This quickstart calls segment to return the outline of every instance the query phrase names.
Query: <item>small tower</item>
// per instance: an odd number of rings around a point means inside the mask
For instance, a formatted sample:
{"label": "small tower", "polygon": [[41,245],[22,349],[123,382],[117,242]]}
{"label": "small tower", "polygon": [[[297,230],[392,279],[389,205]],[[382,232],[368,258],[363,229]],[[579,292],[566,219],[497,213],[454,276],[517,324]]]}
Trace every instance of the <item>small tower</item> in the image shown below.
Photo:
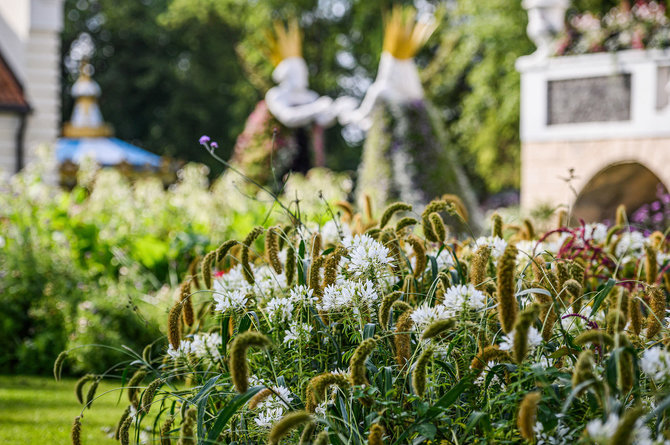
{"label": "small tower", "polygon": [[100,86],[91,78],[93,67],[85,61],[82,61],[79,77],[72,87],[71,92],[75,102],[71,120],[63,125],[63,136],[67,138],[78,138],[107,137],[112,136],[113,132],[112,128],[108,125],[104,123],[98,104],[98,99],[101,93]]}

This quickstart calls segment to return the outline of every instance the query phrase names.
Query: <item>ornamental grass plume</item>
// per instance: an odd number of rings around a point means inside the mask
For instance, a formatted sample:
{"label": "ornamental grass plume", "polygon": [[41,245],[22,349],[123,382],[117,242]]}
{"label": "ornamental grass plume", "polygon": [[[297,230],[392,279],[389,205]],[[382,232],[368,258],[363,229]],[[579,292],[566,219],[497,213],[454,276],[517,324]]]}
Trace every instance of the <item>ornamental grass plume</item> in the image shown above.
{"label": "ornamental grass plume", "polygon": [[626,319],[627,319],[629,315],[630,294],[627,288],[616,286],[618,287],[614,287],[608,296],[610,300],[610,307],[616,308],[623,313]]}
{"label": "ornamental grass plume", "polygon": [[558,288],[561,289],[564,287],[566,282],[571,278],[569,265],[563,262],[554,261],[555,269],[555,273],[557,278]]}
{"label": "ornamental grass plume", "polygon": [[81,430],[82,426],[81,421],[82,416],[77,416],[74,420],[71,430],[71,441],[72,445],[80,445],[82,444],[81,439]]}
{"label": "ornamental grass plume", "polygon": [[[180,303],[182,306],[182,314],[184,323],[188,326],[192,326],[194,322],[194,310],[192,301],[190,297],[191,295],[191,279],[187,279],[181,284],[180,289]],[[211,268],[210,271],[210,276],[209,280],[211,285]]]}
{"label": "ornamental grass plume", "polygon": [[306,394],[306,400],[305,405],[308,412],[313,413],[318,404],[322,402],[325,398],[326,391],[332,386],[336,386],[347,395],[350,387],[350,383],[346,376],[329,372],[315,376],[311,379],[307,387]]}
{"label": "ornamental grass plume", "polygon": [[625,316],[623,312],[617,309],[610,309],[607,315],[606,320],[606,325],[607,333],[611,335],[623,331],[626,325],[627,321]]}
{"label": "ornamental grass plume", "polygon": [[385,330],[388,328],[392,306],[402,295],[402,291],[395,291],[391,293],[384,296],[381,303],[378,314],[379,323],[381,327]]}
{"label": "ornamental grass plume", "polygon": [[457,215],[463,222],[467,222],[469,219],[469,214],[466,206],[460,197],[454,194],[445,194],[440,198],[448,204],[452,204]]}
{"label": "ornamental grass plume", "polygon": [[577,313],[581,310],[582,302],[581,298],[583,290],[582,285],[575,279],[571,278],[564,283],[564,288],[567,294],[571,296],[570,300],[572,307],[573,312]]}
{"label": "ornamental grass plume", "polygon": [[392,204],[387,207],[383,213],[379,224],[379,228],[382,229],[386,226],[396,212],[411,211],[413,207],[409,204],[402,202],[397,202]]}
{"label": "ornamental grass plume", "polygon": [[469,276],[470,283],[478,290],[482,290],[483,284],[487,279],[486,271],[491,252],[491,247],[486,245],[481,245],[475,252],[472,258]]}
{"label": "ornamental grass plume", "polygon": [[416,396],[423,397],[426,387],[427,377],[426,370],[427,372],[427,367],[431,359],[434,352],[433,348],[429,347],[424,350],[417,360],[412,373],[412,387]]}
{"label": "ornamental grass plume", "polygon": [[326,445],[330,444],[330,440],[329,435],[327,431],[323,431],[318,434],[313,443],[313,445]]}
{"label": "ornamental grass plume", "polygon": [[508,352],[499,349],[495,346],[488,345],[475,356],[470,365],[471,369],[481,372],[486,366],[489,362],[493,362],[502,363],[511,362],[511,357]]}
{"label": "ornamental grass plume", "polygon": [[265,388],[252,397],[249,402],[248,407],[251,410],[257,409],[258,405],[267,399],[275,393],[269,388]]}
{"label": "ornamental grass plume", "polygon": [[367,385],[368,381],[366,375],[366,371],[365,362],[370,354],[374,351],[377,345],[377,341],[373,338],[369,338],[362,341],[356,349],[350,360],[350,377],[352,385],[357,386]]}
{"label": "ornamental grass plume", "polygon": [[379,238],[383,246],[388,248],[393,259],[392,265],[395,273],[397,277],[402,277],[403,261],[401,249],[396,234],[396,232],[389,228],[382,231]]}
{"label": "ornamental grass plume", "polygon": [[444,319],[442,320],[437,320],[433,322],[424,329],[421,336],[421,340],[427,340],[436,337],[440,335],[446,331],[454,327],[457,323],[452,319]]}
{"label": "ornamental grass plume", "polygon": [[[632,389],[634,382],[634,356],[629,350],[622,350],[618,358],[617,364],[618,384],[623,394],[627,394]],[[630,341],[625,333],[618,333],[615,337],[615,348],[629,348],[632,346]]]}
{"label": "ornamental grass plume", "polygon": [[522,437],[531,443],[535,443],[535,437],[534,428],[536,421],[538,405],[541,399],[541,392],[535,391],[525,395],[519,406],[519,409],[517,421],[517,425]]}
{"label": "ornamental grass plume", "polygon": [[312,261],[310,266],[309,275],[309,287],[314,290],[314,295],[318,297],[320,301],[323,294],[323,289],[321,286],[321,277],[320,271],[323,266],[325,262],[325,258],[322,256],[317,257],[312,257]]}
{"label": "ornamental grass plume", "polygon": [[53,372],[54,378],[56,381],[60,381],[62,372],[63,365],[68,356],[68,355],[67,351],[62,351],[57,357],[57,358],[54,363]]}
{"label": "ornamental grass plume", "polygon": [[508,244],[498,262],[497,281],[498,315],[504,333],[508,333],[513,329],[517,317],[518,305],[515,296],[515,290],[514,275],[516,267],[516,258],[518,250],[513,244]]}
{"label": "ornamental grass plume", "polygon": [[370,431],[368,437],[368,445],[383,445],[383,440],[382,440],[385,430],[379,423],[376,423],[371,426]]}
{"label": "ornamental grass plume", "polygon": [[130,445],[130,427],[134,419],[132,416],[128,416],[121,425],[119,432],[119,442],[123,445]]}
{"label": "ornamental grass plume", "polygon": [[646,411],[643,407],[640,406],[631,408],[626,411],[620,421],[614,434],[611,438],[609,443],[613,445],[629,445],[632,443],[634,432],[638,429],[635,427],[638,420]]}
{"label": "ornamental grass plume", "polygon": [[174,422],[175,416],[171,415],[166,418],[165,422],[161,425],[160,432],[160,445],[171,445],[170,432],[172,428]]}
{"label": "ornamental grass plume", "polygon": [[211,251],[206,254],[201,263],[201,273],[204,284],[207,290],[212,288],[212,272],[213,264],[218,256],[218,251]]}
{"label": "ornamental grass plume", "polygon": [[[381,235],[384,231],[380,229],[377,227],[373,227],[371,228],[366,230],[365,233],[367,235],[374,239],[374,240],[379,241],[379,239]],[[388,230],[390,229],[386,229],[384,230]]]}
{"label": "ornamental grass plume", "polygon": [[168,339],[170,344],[174,350],[178,350],[181,342],[181,325],[180,320],[182,312],[182,306],[181,302],[177,302],[171,309],[168,316],[168,326],[167,333]]}
{"label": "ornamental grass plume", "polygon": [[411,318],[412,311],[411,309],[403,312],[398,319],[396,326],[396,331],[394,336],[394,340],[396,356],[396,361],[401,368],[404,368],[410,357],[411,353],[411,342],[410,331],[413,325],[413,322]]}
{"label": "ornamental grass plume", "polygon": [[630,329],[636,336],[640,335],[642,328],[642,321],[643,319],[640,304],[642,293],[641,291],[637,291],[630,300],[628,306],[628,318],[630,321]]}
{"label": "ornamental grass plume", "polygon": [[118,441],[120,438],[120,433],[122,426],[127,418],[128,418],[131,412],[131,409],[132,405],[130,405],[126,407],[126,408],[123,412],[118,422],[114,432],[114,439]]}
{"label": "ornamental grass plume", "polygon": [[532,240],[536,238],[536,233],[534,227],[532,223],[529,219],[524,219],[523,222],[523,229],[525,236],[527,240]]}
{"label": "ornamental grass plume", "polygon": [[161,387],[164,382],[160,377],[151,382],[147,387],[144,392],[141,400],[140,409],[144,414],[148,414],[150,410],[157,391]]}
{"label": "ornamental grass plume", "polygon": [[519,364],[523,362],[528,352],[528,337],[530,329],[537,316],[539,309],[537,305],[533,304],[525,308],[520,314],[517,321],[514,326],[514,344],[513,353],[515,362]]}
{"label": "ornamental grass plume", "polygon": [[229,251],[239,243],[235,240],[228,240],[221,244],[216,250],[216,263],[219,263],[224,260]]}
{"label": "ornamental grass plume", "polygon": [[324,270],[324,276],[323,289],[330,285],[335,284],[337,277],[342,256],[347,252],[343,247],[338,247],[332,252],[328,256],[325,261]]}
{"label": "ornamental grass plume", "polygon": [[595,365],[594,353],[590,350],[583,350],[579,355],[573,371],[572,380],[572,384],[573,390],[580,384],[589,380],[595,380],[596,378],[593,372]]}
{"label": "ornamental grass plume", "polygon": [[[549,341],[553,334],[553,328],[558,316],[553,306],[553,300],[551,296],[541,293],[535,293],[534,295],[536,303],[539,308],[539,318],[542,325],[542,330],[541,334],[544,341]],[[531,285],[532,288],[542,288],[541,284],[537,282],[533,282]]]}
{"label": "ornamental grass plume", "polygon": [[615,222],[615,226],[623,226],[627,225],[626,205],[622,204],[621,204],[617,207],[616,211]]}
{"label": "ornamental grass plume", "polygon": [[426,250],[421,239],[415,235],[411,235],[406,238],[407,243],[411,245],[416,259],[413,274],[414,278],[419,279],[423,274],[426,268],[428,259],[427,260]]}
{"label": "ornamental grass plume", "polygon": [[316,424],[315,422],[311,422],[307,424],[306,424],[300,437],[299,445],[311,445],[312,443],[312,437],[316,429]]}
{"label": "ornamental grass plume", "polygon": [[141,383],[146,376],[147,375],[146,371],[140,369],[135,372],[128,382],[128,389],[127,393],[129,401],[133,406],[137,408],[138,404],[138,399],[139,387]]}
{"label": "ornamental grass plume", "polygon": [[264,243],[266,258],[267,262],[269,263],[276,274],[281,274],[283,270],[281,263],[279,259],[279,232],[280,228],[278,226],[269,228],[266,232]]}
{"label": "ornamental grass plume", "polygon": [[581,333],[574,339],[574,343],[579,346],[583,346],[589,343],[598,345],[602,347],[604,346],[611,347],[614,345],[614,340],[612,336],[605,332],[601,330],[597,329],[591,329]]}
{"label": "ornamental grass plume", "polygon": [[270,345],[270,340],[264,335],[255,331],[246,331],[237,335],[231,344],[230,353],[230,371],[233,383],[236,389],[240,393],[245,393],[248,389],[248,376],[247,349],[252,346],[265,347]]}
{"label": "ornamental grass plume", "polygon": [[647,290],[649,299],[649,305],[651,310],[647,317],[647,328],[646,335],[647,339],[650,339],[657,335],[662,329],[662,321],[664,320],[666,308],[666,299],[663,290],[657,285],[647,286]]}
{"label": "ornamental grass plume", "polygon": [[410,226],[418,224],[418,222],[415,218],[409,217],[402,217],[396,224],[395,228],[395,232],[397,236],[400,236],[404,234],[404,229]]}
{"label": "ornamental grass plume", "polygon": [[312,421],[312,418],[310,414],[304,411],[294,411],[287,414],[274,424],[268,436],[268,445],[277,445],[281,439],[283,437],[290,433],[291,430],[296,428],[301,425]]}
{"label": "ornamental grass plume", "polygon": [[431,230],[435,235],[438,243],[443,244],[446,238],[447,234],[446,227],[442,218],[438,213],[434,212],[429,215],[429,219],[431,224]]}
{"label": "ornamental grass plume", "polygon": [[645,251],[645,277],[648,284],[652,285],[656,282],[657,274],[658,276],[657,252],[654,247],[646,243],[644,247]]}
{"label": "ornamental grass plume", "polygon": [[293,246],[289,245],[287,250],[286,261],[286,276],[287,286],[292,286],[295,276],[296,266],[296,254],[295,250]]}
{"label": "ornamental grass plume", "polygon": [[322,250],[322,238],[320,233],[315,233],[312,238],[310,243],[311,247],[311,252],[310,254],[312,258],[314,258],[319,257]]}
{"label": "ornamental grass plume", "polygon": [[198,277],[197,268],[201,263],[201,259],[199,256],[195,256],[189,265],[188,270],[188,275],[192,278],[194,287],[197,289],[200,289],[200,282]]}
{"label": "ornamental grass plume", "polygon": [[79,403],[84,405],[83,389],[85,384],[95,379],[95,376],[92,374],[86,374],[77,381],[75,385],[75,394]]}
{"label": "ornamental grass plume", "polygon": [[244,277],[247,282],[252,285],[255,284],[255,279],[253,271],[249,261],[250,247],[255,240],[264,230],[262,226],[257,226],[250,232],[244,240],[242,244],[241,259],[242,268]]}
{"label": "ornamental grass plume", "polygon": [[491,216],[492,226],[492,236],[494,237],[503,238],[503,221],[501,216],[496,212]]}
{"label": "ornamental grass plume", "polygon": [[342,215],[342,219],[346,222],[351,222],[353,219],[354,215],[354,211],[353,207],[349,202],[340,200],[334,203],[335,206],[343,210],[344,214]]}
{"label": "ornamental grass plume", "polygon": [[576,281],[581,286],[583,286],[585,282],[585,269],[584,265],[580,261],[580,257],[571,262],[569,266],[570,273],[570,277]]}
{"label": "ornamental grass plume", "polygon": [[195,429],[197,418],[197,410],[195,406],[190,406],[184,415],[183,421],[181,426],[180,435],[178,442],[178,445],[195,445]]}
{"label": "ornamental grass plume", "polygon": [[90,409],[92,405],[93,400],[94,400],[97,389],[100,382],[100,378],[96,378],[90,386],[86,397],[86,402],[85,404],[88,409]]}
{"label": "ornamental grass plume", "polygon": [[433,230],[432,225],[430,219],[430,214],[435,213],[444,212],[448,210],[449,205],[444,201],[437,199],[432,201],[427,205],[422,214],[422,226],[425,238],[429,241],[434,242],[438,242],[437,236]]}

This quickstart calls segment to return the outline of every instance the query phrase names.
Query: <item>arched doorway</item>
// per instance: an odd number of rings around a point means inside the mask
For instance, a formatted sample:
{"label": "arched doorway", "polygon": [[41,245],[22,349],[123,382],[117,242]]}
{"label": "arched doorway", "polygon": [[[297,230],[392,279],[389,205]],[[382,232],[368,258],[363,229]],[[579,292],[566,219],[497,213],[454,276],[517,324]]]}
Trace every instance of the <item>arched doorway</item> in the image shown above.
{"label": "arched doorway", "polygon": [[[573,206],[573,225],[581,219],[590,222],[613,220],[618,205],[624,204],[629,212],[655,200],[658,186],[663,183],[651,170],[637,162],[624,162],[611,165],[605,168],[592,177],[580,192]],[[664,184],[663,188],[668,190]]]}

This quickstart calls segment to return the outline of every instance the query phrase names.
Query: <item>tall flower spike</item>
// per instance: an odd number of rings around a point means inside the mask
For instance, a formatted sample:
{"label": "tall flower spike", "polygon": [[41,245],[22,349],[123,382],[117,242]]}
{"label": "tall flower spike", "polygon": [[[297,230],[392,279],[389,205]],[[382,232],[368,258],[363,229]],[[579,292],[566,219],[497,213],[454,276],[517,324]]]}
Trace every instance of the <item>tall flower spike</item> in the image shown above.
{"label": "tall flower spike", "polygon": [[345,248],[339,247],[329,254],[325,262],[324,271],[324,281],[323,286],[324,290],[326,287],[335,283],[337,278],[337,274],[339,270],[339,265],[342,257],[346,252]]}
{"label": "tall flower spike", "polygon": [[630,328],[638,337],[641,332],[642,326],[642,315],[640,306],[640,302],[641,292],[637,291],[632,297],[629,302],[628,307],[628,318],[630,321]]}
{"label": "tall flower spike", "polygon": [[626,207],[624,204],[620,204],[617,208],[616,210],[615,225],[618,226],[622,227],[622,226],[626,225],[627,221],[626,211]]}
{"label": "tall flower spike", "polygon": [[419,279],[423,274],[426,268],[427,264],[427,259],[426,250],[420,238],[415,235],[410,235],[407,239],[408,245],[409,243],[414,251],[416,260],[415,261],[414,271],[413,272],[414,278]]}
{"label": "tall flower spike", "polygon": [[625,445],[631,445],[634,433],[637,429],[636,424],[638,420],[646,411],[643,407],[639,406],[627,410],[620,421],[614,434],[610,440],[610,444]]}
{"label": "tall flower spike", "polygon": [[651,311],[647,318],[647,327],[646,338],[651,339],[661,331],[666,309],[666,299],[663,291],[658,285],[648,286],[649,302]]}
{"label": "tall flower spike", "polygon": [[130,445],[130,427],[133,421],[133,417],[128,415],[124,421],[121,426],[119,430],[119,440],[122,445]]}
{"label": "tall flower spike", "polygon": [[171,415],[166,418],[160,429],[160,445],[171,445],[170,433],[175,417]]}
{"label": "tall flower spike", "polygon": [[[193,304],[191,298],[191,279],[189,278],[182,283],[180,289],[180,303],[182,306],[182,311],[183,319],[184,323],[188,326],[192,326],[194,322],[194,311]],[[210,286],[207,287],[210,288],[211,287],[211,268],[209,280]],[[210,254],[215,254],[215,252],[210,252]]]}
{"label": "tall flower spike", "polygon": [[217,251],[211,251],[204,257],[201,263],[201,272],[204,285],[208,289],[212,289],[212,268],[215,261],[218,255]]}
{"label": "tall flower spike", "polygon": [[446,203],[454,205],[454,210],[459,218],[464,222],[467,222],[469,219],[469,215],[467,207],[459,196],[452,194],[446,194],[441,197]]}
{"label": "tall flower spike", "polygon": [[371,426],[369,435],[368,436],[368,445],[383,445],[383,441],[382,439],[385,431],[383,427],[378,423],[376,423]]}
{"label": "tall flower spike", "polygon": [[431,224],[431,229],[440,244],[444,243],[447,233],[446,227],[443,220],[439,214],[434,212],[429,215],[429,217]]}
{"label": "tall flower spike", "polygon": [[216,251],[216,261],[217,263],[221,262],[232,248],[238,244],[239,243],[235,240],[229,240],[223,243],[222,243]]}
{"label": "tall flower spike", "polygon": [[56,381],[60,381],[62,372],[63,365],[67,357],[68,356],[67,351],[62,351],[58,356],[54,363],[53,372],[54,378]]}
{"label": "tall flower spike", "polygon": [[385,210],[382,216],[379,224],[379,228],[382,229],[386,226],[391,219],[395,213],[403,211],[412,211],[412,206],[403,202],[395,202],[397,203],[390,204]]}
{"label": "tall flower spike", "polygon": [[404,233],[404,229],[413,225],[419,224],[418,223],[418,222],[415,218],[409,217],[404,217],[397,222],[395,227],[395,231],[397,236],[402,236]]}
{"label": "tall flower spike", "polygon": [[262,232],[263,228],[259,226],[254,228],[247,236],[243,242],[242,250],[241,255],[241,260],[244,278],[251,285],[255,284],[254,274],[249,261],[250,247],[254,241]]}
{"label": "tall flower spike", "polygon": [[71,431],[71,441],[72,445],[80,445],[82,444],[81,439],[81,417],[83,416],[79,416],[75,417]]}
{"label": "tall flower spike", "polygon": [[517,424],[522,437],[530,442],[534,442],[535,438],[534,427],[536,422],[537,408],[541,398],[540,392],[531,392],[526,395],[520,404]]}
{"label": "tall flower spike", "polygon": [[431,359],[433,354],[433,349],[429,347],[425,349],[419,357],[414,368],[412,372],[412,386],[415,394],[420,397],[423,397],[426,387],[426,372],[427,366]]}
{"label": "tall flower spike", "polygon": [[350,382],[345,376],[328,372],[316,376],[311,379],[307,387],[306,408],[307,411],[313,413],[317,405],[324,400],[326,391],[332,386],[337,386],[343,393],[348,393],[350,386]]}
{"label": "tall flower spike", "polygon": [[645,272],[646,282],[649,284],[655,284],[658,273],[658,267],[656,255],[657,253],[655,249],[651,245],[645,244]]}
{"label": "tall flower spike", "polygon": [[574,339],[574,343],[579,346],[583,346],[586,344],[591,343],[596,344],[602,347],[606,346],[611,348],[614,344],[614,340],[612,336],[605,332],[601,330],[597,329],[591,329],[581,333]]}
{"label": "tall flower spike", "polygon": [[159,378],[151,382],[146,389],[142,397],[141,404],[141,411],[146,414],[148,414],[151,408],[156,393],[163,383],[163,379]]}
{"label": "tall flower spike", "polygon": [[97,389],[98,386],[100,381],[99,379],[95,379],[89,388],[86,398],[86,406],[89,410],[91,408],[93,400],[94,400]]}
{"label": "tall flower spike", "polygon": [[476,250],[472,258],[469,277],[472,285],[479,290],[483,288],[482,284],[486,281],[486,270],[491,252],[491,247],[489,246],[483,245]]}
{"label": "tall flower spike", "polygon": [[438,240],[436,235],[432,229],[430,218],[430,214],[436,212],[443,212],[447,211],[449,206],[445,201],[439,200],[433,200],[427,205],[422,214],[422,226],[424,233],[426,239],[432,242],[437,242]]}
{"label": "tall flower spike", "polygon": [[399,299],[402,295],[402,292],[398,291],[395,291],[383,297],[382,302],[380,306],[378,316],[380,325],[385,331],[388,327],[390,317],[390,313],[393,303]]}
{"label": "tall flower spike", "polygon": [[278,227],[273,227],[268,229],[266,233],[264,242],[265,248],[266,259],[273,269],[277,274],[282,274],[282,266],[280,261],[279,256]]}
{"label": "tall flower spike", "polygon": [[508,333],[513,329],[516,321],[518,308],[517,302],[515,296],[515,289],[514,276],[516,265],[517,248],[512,244],[508,244],[498,262],[497,283],[498,313],[503,332]]}
{"label": "tall flower spike", "polygon": [[407,310],[399,317],[396,326],[396,332],[394,336],[394,340],[396,352],[396,360],[401,369],[404,369],[411,355],[411,345],[410,330],[412,329],[413,323],[411,318],[412,310]]}
{"label": "tall flower spike", "polygon": [[310,267],[309,274],[309,287],[314,290],[314,295],[318,297],[320,301],[323,294],[323,289],[321,286],[320,271],[323,266],[325,262],[325,259],[322,255],[317,257],[313,257]]}
{"label": "tall flower spike", "polygon": [[182,312],[182,306],[181,302],[177,302],[171,309],[168,316],[168,339],[173,348],[176,350],[179,348],[181,341],[181,328],[180,319]]}
{"label": "tall flower spike", "polygon": [[494,213],[491,217],[492,223],[492,236],[500,238],[503,238],[503,223],[502,218],[498,213]]}
{"label": "tall flower spike", "polygon": [[356,349],[350,360],[351,380],[352,385],[357,386],[364,385],[368,383],[366,372],[365,362],[370,354],[373,352],[377,345],[376,339],[369,338],[362,341],[360,345]]}
{"label": "tall flower spike", "polygon": [[246,331],[236,336],[231,346],[230,355],[230,371],[233,383],[237,391],[242,394],[248,390],[248,376],[247,349],[252,346],[265,347],[270,345],[270,341],[267,337],[260,333],[255,331]]}
{"label": "tall flower spike", "polygon": [[180,437],[177,445],[195,445],[195,429],[197,418],[197,410],[195,406],[190,406],[186,412],[181,426]]}
{"label": "tall flower spike", "polygon": [[287,286],[291,286],[294,280],[296,267],[296,255],[295,250],[293,246],[289,245],[287,252],[286,261],[286,276]]}
{"label": "tall flower spike", "polygon": [[534,240],[536,236],[534,227],[532,223],[529,219],[524,219],[523,222],[524,232],[528,240]]}
{"label": "tall flower spike", "polygon": [[421,340],[427,340],[436,337],[440,335],[446,331],[454,327],[457,323],[452,319],[447,319],[445,320],[437,320],[433,322],[425,328],[421,336]]}
{"label": "tall flower spike", "polygon": [[613,308],[609,310],[606,319],[606,328],[608,334],[613,335],[624,330],[627,321],[625,316],[623,312],[617,309]]}
{"label": "tall flower spike", "polygon": [[129,416],[131,412],[131,405],[128,405],[122,414],[119,420],[115,429],[114,435],[114,439],[118,441],[120,438],[120,432],[123,425],[125,421]]}
{"label": "tall flower spike", "polygon": [[84,385],[95,378],[95,376],[91,374],[86,374],[77,381],[75,385],[75,394],[79,403],[84,405],[83,390]]}
{"label": "tall flower spike", "polygon": [[252,397],[249,402],[248,407],[251,411],[255,409],[264,401],[274,394],[273,390],[269,388],[265,388]]}
{"label": "tall flower spike", "polygon": [[515,360],[518,364],[522,363],[526,356],[528,351],[528,335],[531,327],[536,318],[539,309],[537,305],[533,304],[525,308],[521,313],[514,327],[514,347],[513,351]]}
{"label": "tall flower spike", "polygon": [[311,257],[314,258],[319,257],[322,250],[322,238],[320,234],[321,233],[315,233],[312,238],[310,243],[311,247]]}
{"label": "tall flower spike", "polygon": [[596,378],[593,372],[595,364],[594,356],[592,351],[587,349],[582,351],[579,355],[573,371],[572,382],[573,391],[579,384]]}
{"label": "tall flower spike", "polygon": [[304,411],[295,411],[285,415],[285,416],[273,425],[268,437],[268,445],[277,445],[282,437],[286,436],[291,430],[296,428],[313,420],[310,414]]}

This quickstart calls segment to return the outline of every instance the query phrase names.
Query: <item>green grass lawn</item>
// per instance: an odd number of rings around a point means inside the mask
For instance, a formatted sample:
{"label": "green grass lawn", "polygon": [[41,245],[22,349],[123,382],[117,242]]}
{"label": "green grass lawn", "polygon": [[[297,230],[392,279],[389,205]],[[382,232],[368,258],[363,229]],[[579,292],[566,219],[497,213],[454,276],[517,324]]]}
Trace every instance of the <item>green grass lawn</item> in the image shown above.
{"label": "green grass lawn", "polygon": [[[64,379],[60,382],[55,382],[53,378],[14,376],[0,376],[0,444],[52,444],[57,445],[70,443],[70,431],[74,418],[81,413],[82,407],[78,402],[74,392],[75,379]],[[92,408],[85,412],[82,425],[82,444],[119,444],[108,437],[103,428],[113,428],[127,405],[127,400],[125,392],[117,405],[119,398],[118,382],[101,382],[95,397],[101,396],[93,404]],[[87,390],[88,386],[84,389],[84,396]],[[103,395],[107,390],[112,392]]]}

